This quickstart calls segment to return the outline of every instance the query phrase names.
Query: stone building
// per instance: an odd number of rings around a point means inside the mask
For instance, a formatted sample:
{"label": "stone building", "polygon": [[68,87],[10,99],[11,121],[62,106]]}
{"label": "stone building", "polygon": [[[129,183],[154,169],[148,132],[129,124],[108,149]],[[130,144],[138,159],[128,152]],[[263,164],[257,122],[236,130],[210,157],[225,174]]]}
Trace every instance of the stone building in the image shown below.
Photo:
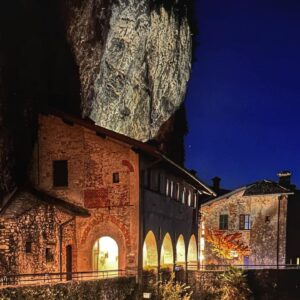
{"label": "stone building", "polygon": [[249,265],[282,265],[286,263],[286,243],[287,211],[288,197],[292,194],[288,189],[277,183],[267,180],[263,180],[237,189],[201,204],[201,218],[199,230],[201,235],[200,242],[200,260],[203,265],[218,264]]}
{"label": "stone building", "polygon": [[195,266],[198,260],[198,221],[199,195],[211,196],[214,192],[185,169],[167,158],[153,146],[132,139],[95,125],[90,120],[85,120],[56,111],[52,111],[39,115],[38,139],[36,143],[27,185],[18,189],[3,201],[0,213],[0,245],[1,273],[20,273],[69,272],[117,270],[137,271],[143,268],[173,268],[177,262],[184,267]]}

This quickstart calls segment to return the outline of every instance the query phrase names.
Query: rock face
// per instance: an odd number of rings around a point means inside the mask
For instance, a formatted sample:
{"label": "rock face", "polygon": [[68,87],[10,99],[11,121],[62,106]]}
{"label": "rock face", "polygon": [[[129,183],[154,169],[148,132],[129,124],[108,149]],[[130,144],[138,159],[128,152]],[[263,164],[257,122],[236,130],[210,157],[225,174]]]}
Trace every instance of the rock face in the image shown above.
{"label": "rock face", "polygon": [[92,118],[96,124],[143,141],[151,139],[156,137],[160,128],[175,112],[179,107],[184,99],[191,66],[191,34],[185,1],[171,1],[168,5],[148,0],[94,0],[78,1],[73,0],[66,2],[65,9],[68,16],[66,25],[68,37],[72,47],[79,69],[81,85],[83,116]]}
{"label": "rock face", "polygon": [[[184,109],[178,110],[184,98],[191,62],[191,37],[188,13],[193,0],[57,0],[42,2],[38,0],[5,1],[0,12],[0,180],[0,203],[2,194],[7,194],[17,185],[21,185],[26,179],[27,170],[30,163],[37,125],[36,117],[40,107],[46,104],[67,112],[92,118],[97,124],[143,141],[155,139],[162,143],[160,148],[179,162],[183,163],[183,137],[186,131],[186,123]],[[175,110],[181,117],[174,117]]]}

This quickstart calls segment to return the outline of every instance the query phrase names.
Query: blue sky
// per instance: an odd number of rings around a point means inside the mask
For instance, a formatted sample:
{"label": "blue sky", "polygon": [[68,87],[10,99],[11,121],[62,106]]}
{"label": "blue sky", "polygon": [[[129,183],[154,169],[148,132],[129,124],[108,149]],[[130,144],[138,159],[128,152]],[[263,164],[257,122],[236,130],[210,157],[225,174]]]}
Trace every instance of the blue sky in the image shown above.
{"label": "blue sky", "polygon": [[207,182],[216,175],[222,177],[222,186],[232,188],[264,178],[276,180],[276,172],[285,169],[293,171],[293,180],[300,188],[300,2],[288,0],[283,1],[227,0],[197,0],[197,16],[199,28],[197,53],[188,90],[186,103],[189,123],[189,133],[186,139],[186,166],[198,170],[198,176]]}

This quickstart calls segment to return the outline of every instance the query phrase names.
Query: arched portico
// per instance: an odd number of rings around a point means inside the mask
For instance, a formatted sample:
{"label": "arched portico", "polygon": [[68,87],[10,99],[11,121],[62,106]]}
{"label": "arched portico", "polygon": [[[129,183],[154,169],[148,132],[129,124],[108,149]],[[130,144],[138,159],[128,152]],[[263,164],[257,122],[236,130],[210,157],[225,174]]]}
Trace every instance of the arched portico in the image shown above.
{"label": "arched portico", "polygon": [[185,244],[184,240],[183,235],[180,235],[177,241],[176,248],[176,265],[180,266],[184,268],[185,268],[186,260],[186,251]]}
{"label": "arched portico", "polygon": [[187,261],[188,269],[190,270],[194,270],[198,268],[198,259],[197,248],[197,244],[196,240],[195,235],[192,235],[189,242],[188,248]]}
{"label": "arched portico", "polygon": [[174,261],[174,255],[172,241],[169,233],[166,233],[165,238],[164,236],[163,242],[161,247],[160,260],[160,267],[162,268],[166,268],[173,269]]}
{"label": "arched portico", "polygon": [[158,252],[156,240],[154,233],[151,231],[149,231],[146,236],[143,246],[143,269],[146,270],[150,269],[153,270],[157,270],[158,266]]}

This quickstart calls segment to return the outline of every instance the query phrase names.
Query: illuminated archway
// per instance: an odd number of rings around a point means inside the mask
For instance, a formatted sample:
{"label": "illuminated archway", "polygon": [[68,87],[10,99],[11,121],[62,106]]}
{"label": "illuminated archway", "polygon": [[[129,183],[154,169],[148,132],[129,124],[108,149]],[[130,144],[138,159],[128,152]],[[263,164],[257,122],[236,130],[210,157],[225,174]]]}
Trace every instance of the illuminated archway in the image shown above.
{"label": "illuminated archway", "polygon": [[188,251],[187,261],[188,263],[188,269],[193,270],[197,269],[198,263],[197,246],[196,239],[194,235],[192,235],[189,242]]}
{"label": "illuminated archway", "polygon": [[158,256],[157,245],[154,233],[151,231],[149,231],[145,239],[143,247],[143,269],[145,270],[150,269],[154,269],[156,270],[158,266]]}
{"label": "illuminated archway", "polygon": [[186,252],[184,239],[182,235],[180,235],[177,241],[176,248],[176,265],[181,265],[179,266],[185,267],[186,257]]}
{"label": "illuminated archway", "polygon": [[162,245],[161,250],[160,262],[161,268],[171,268],[173,267],[174,259],[173,249],[171,237],[170,237],[169,233],[167,233],[164,238]]}
{"label": "illuminated archway", "polygon": [[108,236],[103,236],[96,241],[93,247],[93,269],[96,271],[105,271],[118,270],[119,268],[119,248],[117,243],[115,240]]}

